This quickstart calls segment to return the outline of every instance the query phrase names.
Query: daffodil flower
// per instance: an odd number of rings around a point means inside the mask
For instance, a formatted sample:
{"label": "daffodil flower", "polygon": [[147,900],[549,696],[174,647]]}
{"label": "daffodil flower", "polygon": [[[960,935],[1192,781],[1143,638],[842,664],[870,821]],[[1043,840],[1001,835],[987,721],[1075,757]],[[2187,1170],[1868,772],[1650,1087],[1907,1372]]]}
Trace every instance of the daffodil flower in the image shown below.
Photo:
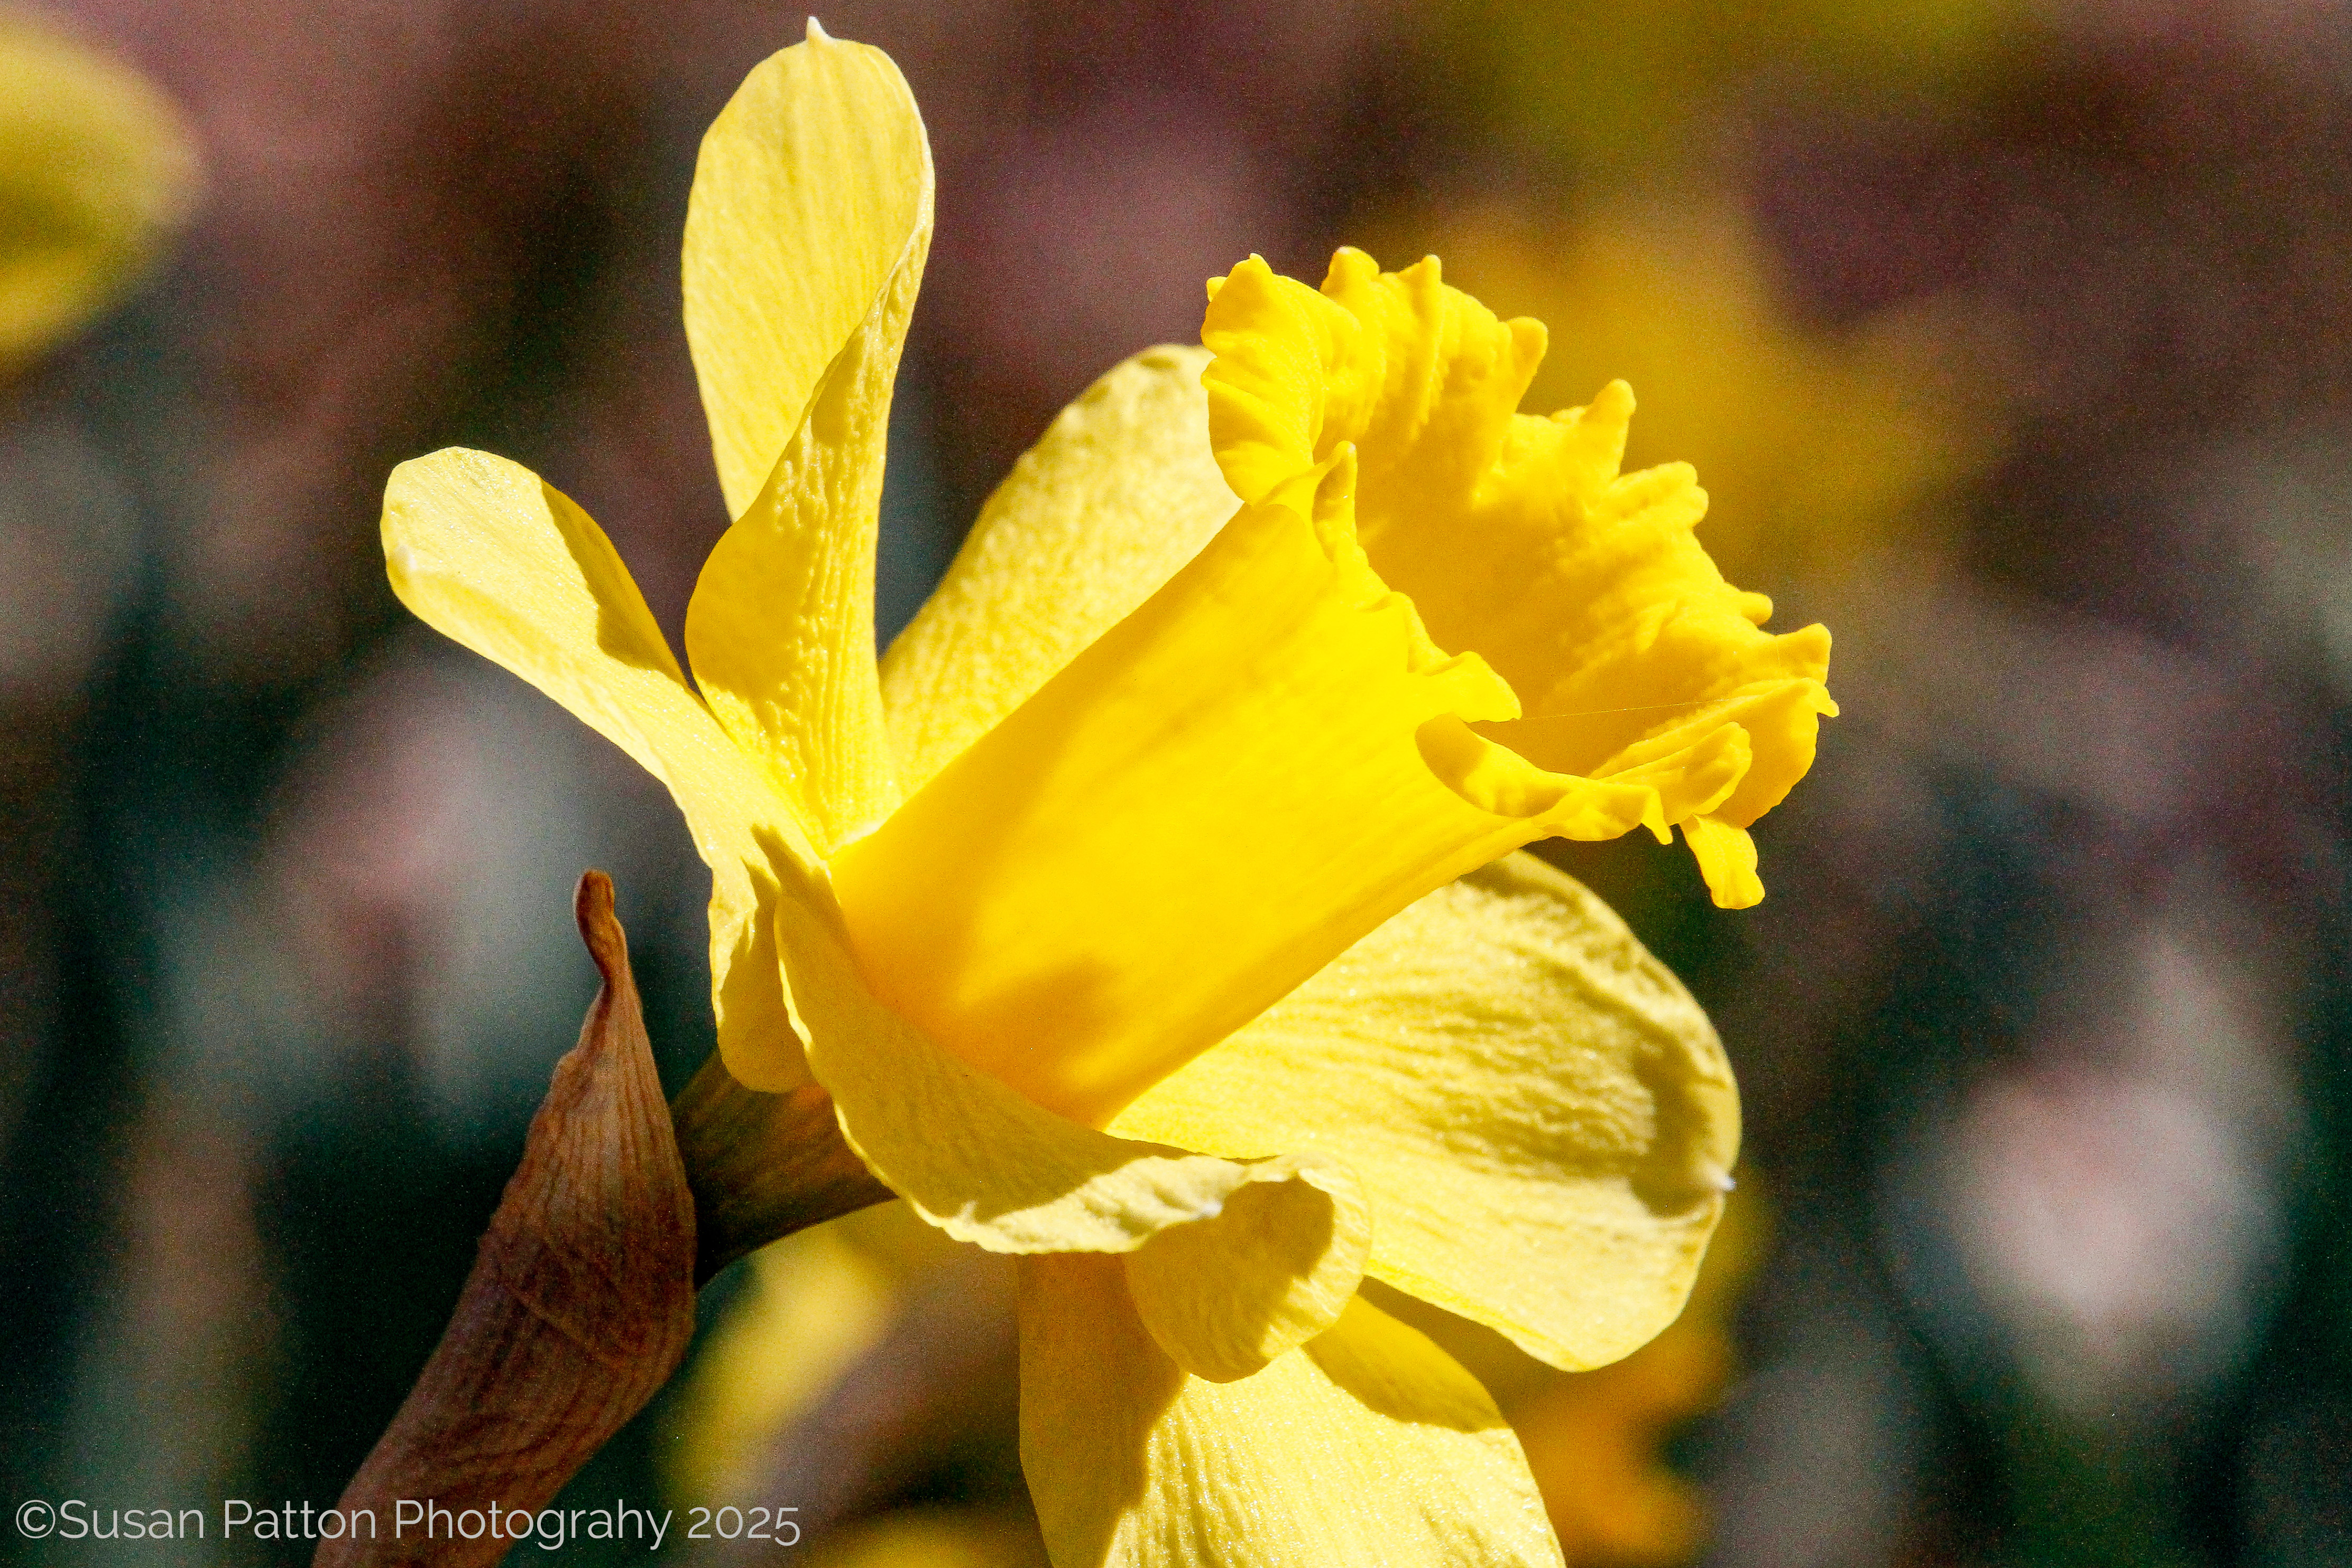
{"label": "daffodil flower", "polygon": [[704,141],[684,242],[687,323],[732,523],[701,574],[686,620],[690,686],[604,533],[570,500],[511,462],[452,449],[401,466],[389,484],[383,528],[395,591],[425,620],[537,684],[666,781],[712,870],[712,981],[726,1067],[757,1089],[823,1084],[848,1142],[887,1185],[952,1237],[1022,1258],[1024,1465],[1056,1563],[1558,1562],[1520,1450],[1478,1384],[1428,1342],[1356,1296],[1366,1273],[1492,1327],[1557,1366],[1594,1366],[1637,1347],[1676,1313],[1717,1214],[1737,1141],[1737,1093],[1704,1016],[1596,900],[1515,848],[1537,838],[1683,829],[1721,902],[1759,897],[1746,828],[1805,772],[1822,712],[1826,634],[1764,635],[1765,601],[1728,588],[1691,536],[1704,502],[1686,468],[1617,473],[1631,398],[1621,386],[1551,419],[1512,412],[1544,346],[1537,323],[1499,321],[1424,264],[1395,276],[1345,250],[1319,291],[1247,261],[1213,285],[1201,350],[1151,350],[1117,368],[1061,416],[987,504],[940,590],[877,665],[871,599],[887,403],[932,225],[932,166],[917,107],[887,56],[811,33],[754,70]]}

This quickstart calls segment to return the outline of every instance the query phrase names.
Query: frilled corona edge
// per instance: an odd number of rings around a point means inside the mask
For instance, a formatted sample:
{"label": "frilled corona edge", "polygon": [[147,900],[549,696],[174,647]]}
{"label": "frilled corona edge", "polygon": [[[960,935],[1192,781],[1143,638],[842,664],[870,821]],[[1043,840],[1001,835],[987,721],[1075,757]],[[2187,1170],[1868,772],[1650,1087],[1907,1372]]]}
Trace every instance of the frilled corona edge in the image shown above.
{"label": "frilled corona edge", "polygon": [[[1360,250],[1341,248],[1318,289],[1277,275],[1255,256],[1213,283],[1202,339],[1217,357],[1206,374],[1212,443],[1228,484],[1247,501],[1276,494],[1353,451],[1352,531],[1380,578],[1411,601],[1437,647],[1478,658],[1508,685],[1508,713],[1472,714],[1425,740],[1433,764],[1468,796],[1501,815],[1537,817],[1525,837],[1605,837],[1632,826],[1602,792],[1644,791],[1635,817],[1659,836],[1681,826],[1718,905],[1744,908],[1763,896],[1747,832],[1811,766],[1818,720],[1837,710],[1825,688],[1831,637],[1820,625],[1776,637],[1762,631],[1771,602],[1727,584],[1695,535],[1707,501],[1687,463],[1621,472],[1633,396],[1622,381],[1605,386],[1589,405],[1543,416],[1517,411],[1546,353],[1546,329],[1533,319],[1505,320],[1444,280],[1435,257],[1391,273]],[[1581,817],[1562,816],[1559,802],[1585,802]]]}

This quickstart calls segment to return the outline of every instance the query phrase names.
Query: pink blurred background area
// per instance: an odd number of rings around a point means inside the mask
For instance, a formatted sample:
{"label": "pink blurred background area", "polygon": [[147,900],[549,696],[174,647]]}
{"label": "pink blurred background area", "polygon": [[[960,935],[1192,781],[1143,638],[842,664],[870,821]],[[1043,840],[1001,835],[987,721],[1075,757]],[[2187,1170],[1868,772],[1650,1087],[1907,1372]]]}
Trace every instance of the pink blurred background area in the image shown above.
{"label": "pink blurred background area", "polygon": [[[1641,400],[1631,461],[1692,460],[1714,500],[1700,538],[1790,626],[1831,624],[1840,703],[1811,778],[1760,829],[1766,904],[1714,911],[1681,854],[1640,843],[1560,850],[1708,1004],[1743,1082],[1749,1180],[1773,1217],[1734,1316],[1740,1376],[1665,1452],[1709,1500],[1704,1562],[1729,1568],[2317,1564],[2352,1560],[2352,948],[2345,921],[2352,626],[2352,9],[2326,0],[1670,0],[1644,3],[865,1],[821,13],[829,32],[888,48],[921,101],[939,169],[938,232],[894,412],[879,586],[886,638],[920,604],[983,497],[1060,405],[1129,352],[1197,336],[1204,280],[1253,252],[1310,279],[1341,243],[1398,266],[1433,251],[1454,284],[1552,328],[1542,412],[1626,377]],[[331,1501],[431,1350],[547,1077],[596,984],[571,927],[569,887],[590,864],[614,874],[671,1087],[709,1051],[699,867],[659,788],[531,690],[414,625],[385,587],[374,524],[391,464],[454,443],[524,461],[600,520],[675,639],[699,563],[726,524],[678,317],[678,240],[698,136],[751,64],[800,35],[802,16],[730,0],[83,0],[40,13],[140,66],[185,112],[206,164],[205,203],[152,279],[0,399],[0,1491],[147,1508],[238,1496]],[[839,1383],[746,1444],[752,1472],[803,1500],[812,1558],[908,1507],[984,1514],[999,1562],[1026,1561],[1003,1280],[960,1263],[900,1291],[841,1351]],[[657,1404],[578,1484],[675,1495],[683,1417]],[[173,1561],[306,1561],[307,1549],[212,1542]],[[80,1562],[71,1546],[5,1538],[0,1559]]]}

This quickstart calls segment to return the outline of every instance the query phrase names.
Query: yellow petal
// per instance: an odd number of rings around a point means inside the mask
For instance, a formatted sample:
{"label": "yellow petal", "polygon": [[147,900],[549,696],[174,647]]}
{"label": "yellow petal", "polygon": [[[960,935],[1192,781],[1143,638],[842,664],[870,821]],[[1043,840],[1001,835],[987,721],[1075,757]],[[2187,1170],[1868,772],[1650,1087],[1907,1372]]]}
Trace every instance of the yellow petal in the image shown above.
{"label": "yellow petal", "polygon": [[1338,1161],[1318,1155],[1229,1161],[1113,1137],[1059,1117],[956,1059],[872,997],[859,977],[822,881],[793,878],[776,898],[779,940],[790,984],[810,1028],[809,1066],[834,1098],[845,1136],[864,1161],[920,1215],[955,1237],[1003,1254],[1084,1251],[1129,1255],[1155,1338],[1185,1365],[1217,1378],[1244,1375],[1328,1324],[1355,1289],[1369,1241],[1369,1215],[1351,1175]]}
{"label": "yellow petal", "polygon": [[730,741],[689,687],[629,574],[601,529],[572,501],[517,464],[480,452],[452,447],[398,466],[387,484],[381,531],[392,585],[403,603],[428,625],[528,680],[618,745],[669,788],[714,879],[710,910],[712,982],[721,1048],[734,1075],[754,1089],[781,1089],[808,1082],[758,892],[767,855],[755,833],[803,858],[812,854],[789,806]]}
{"label": "yellow petal", "polygon": [[801,807],[820,851],[828,851],[887,816],[899,797],[882,710],[874,649],[875,553],[891,391],[931,231],[932,173],[921,122],[902,78],[880,51],[828,39],[812,25],[810,41],[775,55],[753,71],[706,136],[688,213],[686,269],[688,320],[731,510],[753,464],[764,483],[706,562],[686,618],[688,653],[710,710],[746,752],[763,758]]}
{"label": "yellow petal", "polygon": [[909,790],[919,787],[1105,632],[1144,602],[1199,552],[1238,507],[1209,447],[1206,399],[1199,379],[1210,358],[1203,349],[1162,346],[1124,361],[1065,409],[989,499],[940,585],[882,660],[882,687],[902,777]]}
{"label": "yellow petal", "polygon": [[932,184],[928,144],[912,98],[894,63],[878,48],[831,39],[811,20],[807,42],[782,50],[755,68],[705,136],[689,201],[683,256],[686,322],[730,516],[739,516],[757,496],[795,430],[835,354],[866,319],[903,266],[907,247],[928,240]]}
{"label": "yellow petal", "polygon": [[12,369],[52,345],[97,312],[155,256],[164,239],[190,213],[200,182],[200,165],[190,130],[170,100],[132,68],[26,16],[0,15],[0,369]]}
{"label": "yellow petal", "polygon": [[1435,1304],[1497,1329],[1537,1357],[1571,1370],[1612,1362],[1647,1341],[1680,1312],[1721,1207],[1738,1140],[1738,1100],[1727,1064],[1702,1011],[1603,903],[1570,879],[1521,853],[1439,889],[1382,925],[1268,1012],[1149,1091],[1112,1123],[1113,1131],[1228,1155],[1264,1148],[1342,1152],[1373,1205],[1375,1242],[1366,1271]]}
{"label": "yellow petal", "polygon": [[1125,1256],[1128,1285],[1137,1310],[1156,1342],[1190,1373],[1220,1383],[1248,1376],[1333,1324],[1360,1284],[1371,1228],[1370,1208],[1354,1179],[1332,1180],[1337,1165],[1285,1155],[1249,1167],[1275,1171],[1294,1169],[1329,1197],[1328,1211],[1303,1211],[1291,1188],[1261,1183],[1234,1189],[1214,1224],[1171,1226]]}
{"label": "yellow petal", "polygon": [[1561,1562],[1519,1445],[1477,1383],[1421,1334],[1355,1300],[1332,1328],[1255,1376],[1223,1384],[1188,1376],[1159,1351],[1129,1303],[1119,1273],[1104,1259],[1060,1257],[1022,1262],[1022,1458],[1055,1568],[1339,1568],[1380,1563],[1492,1568]]}
{"label": "yellow petal", "polygon": [[1758,858],[1752,837],[1741,827],[1734,826],[1714,816],[1699,816],[1686,819],[1683,825],[1687,842],[1717,903],[1727,908],[1748,908],[1761,900],[1764,891],[1756,869]]}
{"label": "yellow petal", "polygon": [[[1213,438],[1230,483],[1244,499],[1257,500],[1352,443],[1360,453],[1359,531],[1374,568],[1415,604],[1438,646],[1481,655],[1515,689],[1527,717],[1485,731],[1542,773],[1601,780],[1640,776],[1658,787],[1671,823],[1713,813],[1743,828],[1780,801],[1811,764],[1818,717],[1836,711],[1824,689],[1830,638],[1819,626],[1776,638],[1759,630],[1770,604],[1727,584],[1693,534],[1706,502],[1685,465],[1620,474],[1632,393],[1614,382],[1589,406],[1544,418],[1514,412],[1545,351],[1540,322],[1502,321],[1468,296],[1443,285],[1435,258],[1388,275],[1360,251],[1340,250],[1319,292],[1274,274],[1255,258],[1215,285],[1202,339],[1219,356],[1208,374]],[[1730,729],[1742,729],[1748,753],[1731,789],[1675,782],[1682,766],[1720,768]],[[1747,895],[1752,877],[1710,883],[1719,903]]]}
{"label": "yellow petal", "polygon": [[833,871],[861,970],[884,1001],[952,1051],[1065,1115],[1100,1123],[1150,1083],[1255,1016],[1391,913],[1431,889],[1548,830],[1606,837],[1655,814],[1657,794],[1644,784],[1550,779],[1547,786],[1468,798],[1433,771],[1430,744],[1478,742],[1461,721],[1511,716],[1511,694],[1475,656],[1447,658],[1429,642],[1407,601],[1387,591],[1354,543],[1347,513],[1351,466],[1344,451],[1323,469],[1241,511],[1173,579],[912,796],[891,820],[837,856]]}

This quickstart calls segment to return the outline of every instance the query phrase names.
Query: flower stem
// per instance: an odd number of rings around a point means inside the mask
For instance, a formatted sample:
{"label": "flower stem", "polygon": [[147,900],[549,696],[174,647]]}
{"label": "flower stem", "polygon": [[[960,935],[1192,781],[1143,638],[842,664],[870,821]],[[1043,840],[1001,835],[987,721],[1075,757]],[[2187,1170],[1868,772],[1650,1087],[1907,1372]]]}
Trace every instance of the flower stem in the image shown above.
{"label": "flower stem", "polygon": [[774,1095],[749,1089],[733,1079],[715,1052],[671,1106],[672,1121],[695,1204],[697,1225],[696,1285],[698,1289],[730,1263],[774,1239],[892,1196],[843,1141],[828,1093],[814,1084]]}

